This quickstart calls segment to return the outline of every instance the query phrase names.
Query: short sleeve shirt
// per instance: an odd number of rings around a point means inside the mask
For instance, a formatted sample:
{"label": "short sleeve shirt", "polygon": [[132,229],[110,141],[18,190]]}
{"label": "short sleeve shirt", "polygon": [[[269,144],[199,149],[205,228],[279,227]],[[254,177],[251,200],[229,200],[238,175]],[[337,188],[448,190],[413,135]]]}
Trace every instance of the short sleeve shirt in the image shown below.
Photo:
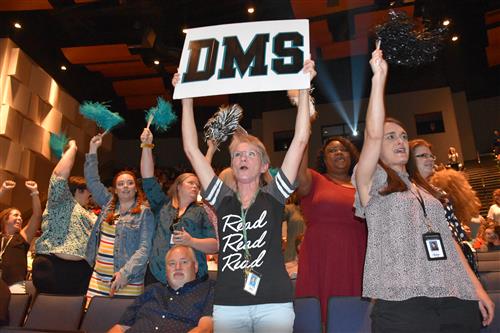
{"label": "short sleeve shirt", "polygon": [[88,240],[90,236],[91,229],[97,218],[95,214],[81,206],[74,198],[69,189],[67,180],[61,177],[58,177],[53,174],[50,179],[49,185],[47,206],[42,216],[42,225],[41,223],[42,235],[36,240],[36,253],[41,254],[59,253],[77,256],[84,258]]}
{"label": "short sleeve shirt", "polygon": [[[363,296],[393,301],[405,300],[414,297],[455,297],[466,300],[477,300],[476,293],[456,250],[453,238],[447,223],[442,203],[422,188],[418,189],[423,199],[428,216],[428,222],[434,231],[440,233],[447,256],[446,260],[428,261],[422,235],[428,231],[424,219],[423,210],[417,198],[418,193],[410,181],[407,173],[397,173],[407,186],[409,190],[402,192],[397,192],[382,196],[379,191],[387,186],[387,173],[378,165],[373,177],[370,192],[371,198],[364,208],[361,203],[357,192],[355,196],[355,207],[357,216],[366,217],[368,229],[368,239],[363,281]],[[352,181],[355,186],[355,173]]]}
{"label": "short sleeve shirt", "polygon": [[126,332],[187,332],[191,329],[197,326],[200,318],[206,316],[211,316],[213,311],[214,289],[215,282],[206,278],[194,280],[175,290],[167,285],[160,283],[155,283],[149,286],[146,289],[125,312],[121,318],[118,324],[132,327]]}
{"label": "short sleeve shirt", "polygon": [[[283,220],[284,204],[295,188],[288,180],[280,169],[273,181],[259,190],[252,205],[247,210],[245,219],[248,244],[248,249],[251,255],[250,261],[246,261],[245,257],[241,203],[238,199],[237,194],[227,186],[219,178],[214,177],[209,185],[202,195],[216,210],[218,219],[219,250],[218,274],[215,301],[216,305],[253,305],[257,304],[290,302],[292,298],[291,283],[285,268],[283,256],[281,249],[281,224]],[[244,270],[248,266],[260,275],[261,279],[257,294],[254,296],[243,290],[244,284]]]}

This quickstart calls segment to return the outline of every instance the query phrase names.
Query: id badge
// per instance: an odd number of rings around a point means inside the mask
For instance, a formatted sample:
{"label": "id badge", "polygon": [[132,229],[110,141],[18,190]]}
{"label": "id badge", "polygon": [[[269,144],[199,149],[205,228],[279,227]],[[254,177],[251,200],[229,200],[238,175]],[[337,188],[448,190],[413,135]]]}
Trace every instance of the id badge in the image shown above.
{"label": "id badge", "polygon": [[245,281],[244,290],[249,293],[255,296],[257,293],[258,289],[261,279],[261,275],[256,272],[253,270],[251,270],[246,277]]}
{"label": "id badge", "polygon": [[440,234],[435,232],[429,232],[422,235],[425,248],[428,260],[446,260],[447,258],[445,250]]}
{"label": "id badge", "polygon": [[170,245],[174,245],[174,234],[171,234],[170,241]]}

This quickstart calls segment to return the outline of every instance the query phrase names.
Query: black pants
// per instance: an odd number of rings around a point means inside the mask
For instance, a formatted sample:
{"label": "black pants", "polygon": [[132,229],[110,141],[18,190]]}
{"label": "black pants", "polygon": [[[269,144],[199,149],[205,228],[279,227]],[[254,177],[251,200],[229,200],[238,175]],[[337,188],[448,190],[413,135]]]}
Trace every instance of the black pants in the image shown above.
{"label": "black pants", "polygon": [[403,301],[393,301],[377,300],[374,306],[371,314],[372,324],[372,332],[377,333],[381,332],[388,333],[386,332],[394,333],[399,332],[403,333],[412,332],[419,333],[424,332],[428,333],[441,332],[460,333],[479,332],[481,327],[481,317],[477,301],[471,301],[461,300],[453,297],[441,298],[416,297]]}
{"label": "black pants", "polygon": [[85,260],[74,261],[62,259],[54,255],[38,254],[33,261],[33,283],[39,293],[44,293],[68,295],[84,295],[86,294],[90,278],[92,274],[92,269]]}

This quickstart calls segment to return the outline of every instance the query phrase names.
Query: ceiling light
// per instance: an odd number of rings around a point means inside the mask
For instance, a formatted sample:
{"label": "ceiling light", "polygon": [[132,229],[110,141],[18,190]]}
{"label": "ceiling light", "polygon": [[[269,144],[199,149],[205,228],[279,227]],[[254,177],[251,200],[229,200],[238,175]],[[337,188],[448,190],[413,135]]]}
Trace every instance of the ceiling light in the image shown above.
{"label": "ceiling light", "polygon": [[22,26],[19,22],[15,22],[14,25],[15,28],[17,29],[21,29],[22,27]]}
{"label": "ceiling light", "polygon": [[352,136],[357,136],[358,135],[358,131],[357,130],[353,130],[352,134],[354,135]]}
{"label": "ceiling light", "polygon": [[156,65],[159,65],[160,63],[160,61],[158,60],[154,60],[154,62],[152,62]]}
{"label": "ceiling light", "polygon": [[67,69],[68,68],[64,65],[61,65],[60,69],[63,71],[66,71]]}
{"label": "ceiling light", "polygon": [[454,42],[456,42],[457,41],[459,37],[457,35],[453,35],[455,36],[452,36],[451,40]]}
{"label": "ceiling light", "polygon": [[186,34],[188,29],[187,28],[183,28],[182,31],[185,35]]}
{"label": "ceiling light", "polygon": [[442,23],[443,26],[448,26],[450,24],[450,20],[449,19],[445,19]]}
{"label": "ceiling light", "polygon": [[248,13],[253,14],[255,10],[253,7],[249,7],[247,10]]}

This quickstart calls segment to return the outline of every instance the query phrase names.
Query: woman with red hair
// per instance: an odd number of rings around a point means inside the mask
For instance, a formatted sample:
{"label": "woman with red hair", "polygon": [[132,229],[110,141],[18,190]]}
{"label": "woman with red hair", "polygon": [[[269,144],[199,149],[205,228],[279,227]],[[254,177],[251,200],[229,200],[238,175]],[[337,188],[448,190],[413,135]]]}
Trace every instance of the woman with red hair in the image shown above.
{"label": "woman with red hair", "polygon": [[101,183],[98,171],[97,150],[102,145],[102,135],[93,136],[90,142],[89,152],[86,156],[84,172],[88,188],[92,194],[94,201],[103,208],[94,226],[88,243],[86,255],[88,263],[94,267],[87,294],[88,298],[98,295],[110,296],[119,295],[135,296],[142,294],[148,257],[150,252],[154,226],[153,214],[147,205],[145,198],[134,173],[129,171],[121,171],[114,177],[112,185],[112,193]]}

